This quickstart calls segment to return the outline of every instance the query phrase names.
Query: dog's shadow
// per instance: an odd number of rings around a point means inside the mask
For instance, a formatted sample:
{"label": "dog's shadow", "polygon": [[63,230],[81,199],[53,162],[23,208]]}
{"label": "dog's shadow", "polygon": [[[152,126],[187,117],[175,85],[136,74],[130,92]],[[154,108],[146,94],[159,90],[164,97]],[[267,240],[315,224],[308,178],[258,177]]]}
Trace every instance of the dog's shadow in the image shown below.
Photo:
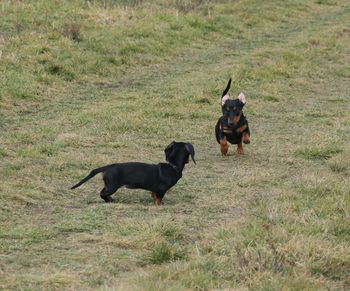
{"label": "dog's shadow", "polygon": [[[113,200],[110,204],[124,204],[131,205],[154,206],[152,195],[148,192],[143,190],[134,189],[132,190],[125,190],[119,191],[112,195]],[[168,206],[173,206],[184,203],[189,204],[193,204],[195,197],[189,194],[178,195],[177,193],[170,193],[176,191],[169,191],[169,193],[166,193],[163,199],[163,205]],[[109,204],[104,202],[103,200],[98,197],[89,196],[89,197],[85,199],[85,203],[89,205],[92,204]]]}
{"label": "dog's shadow", "polygon": [[225,158],[231,158],[244,159],[252,156],[253,155],[252,151],[248,150],[245,151],[244,154],[238,154],[236,150],[235,149],[231,149],[226,155],[223,155],[219,153],[215,153],[215,156],[218,157],[223,158],[221,159],[225,160]]}
{"label": "dog's shadow", "polygon": [[229,157],[237,155],[236,153],[230,152],[225,155],[223,155],[219,154],[221,155],[218,154],[218,156],[223,157],[221,158]]}

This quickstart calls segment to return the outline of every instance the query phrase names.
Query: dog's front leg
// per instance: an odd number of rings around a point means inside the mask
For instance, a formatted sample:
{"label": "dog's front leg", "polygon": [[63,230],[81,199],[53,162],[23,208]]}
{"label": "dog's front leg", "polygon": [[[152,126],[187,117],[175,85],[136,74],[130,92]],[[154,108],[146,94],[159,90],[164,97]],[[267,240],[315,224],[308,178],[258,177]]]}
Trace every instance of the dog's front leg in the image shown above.
{"label": "dog's front leg", "polygon": [[153,198],[154,205],[158,205],[156,206],[163,204],[162,201],[162,199],[164,195],[162,197],[160,194],[160,196],[153,192],[150,194],[152,194],[152,198]]}
{"label": "dog's front leg", "polygon": [[237,134],[238,133],[241,133],[245,130],[247,129],[247,125],[244,125],[236,129]]}
{"label": "dog's front leg", "polygon": [[244,153],[243,149],[242,142],[241,142],[237,144],[237,153],[241,155],[245,154]]}
{"label": "dog's front leg", "polygon": [[243,143],[248,144],[250,143],[250,139],[249,130],[248,128],[248,132],[246,131],[248,127],[248,125],[246,124],[236,129],[236,132],[239,133],[243,133],[242,135],[242,139]]}
{"label": "dog's front leg", "polygon": [[226,137],[224,136],[220,141],[220,146],[221,154],[224,156],[226,156],[228,151],[228,143]]}
{"label": "dog's front leg", "polygon": [[245,132],[244,131],[242,138],[243,143],[248,144],[250,144],[250,138],[249,133]]}
{"label": "dog's front leg", "polygon": [[157,197],[156,193],[152,192],[151,194],[152,196],[154,205],[158,205],[157,202]]}
{"label": "dog's front leg", "polygon": [[107,203],[115,202],[114,201],[114,199],[109,195],[112,195],[110,194],[114,192],[110,191],[107,191],[105,187],[101,190],[100,195],[100,197]]}

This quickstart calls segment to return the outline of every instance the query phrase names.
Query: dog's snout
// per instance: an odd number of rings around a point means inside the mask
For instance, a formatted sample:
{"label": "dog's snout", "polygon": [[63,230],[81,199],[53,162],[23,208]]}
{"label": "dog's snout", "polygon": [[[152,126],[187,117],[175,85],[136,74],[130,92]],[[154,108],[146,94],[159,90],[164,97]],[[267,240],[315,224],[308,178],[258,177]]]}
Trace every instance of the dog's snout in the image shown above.
{"label": "dog's snout", "polygon": [[229,126],[232,127],[235,123],[235,116],[233,112],[234,111],[230,111],[229,113],[228,120],[228,122],[227,120]]}

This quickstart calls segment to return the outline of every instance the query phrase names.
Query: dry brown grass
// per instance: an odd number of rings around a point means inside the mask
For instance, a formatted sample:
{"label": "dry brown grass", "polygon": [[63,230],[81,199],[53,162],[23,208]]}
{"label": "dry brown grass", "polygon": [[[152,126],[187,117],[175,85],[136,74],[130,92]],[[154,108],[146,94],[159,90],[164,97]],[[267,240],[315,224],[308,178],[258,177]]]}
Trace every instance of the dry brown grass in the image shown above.
{"label": "dry brown grass", "polygon": [[[197,289],[341,290],[349,288],[350,253],[349,238],[349,152],[350,126],[349,79],[349,44],[348,15],[350,7],[346,1],[250,1],[187,1],[173,2],[129,1],[95,1],[58,3],[54,1],[3,2],[1,7],[0,66],[0,198],[0,289],[192,290]],[[94,167],[113,162],[140,161],[155,163],[164,160],[163,149],[172,140],[190,141],[195,145],[197,165],[188,164],[179,183],[166,194],[163,207],[153,207],[150,193],[122,188],[115,196],[117,203],[103,204],[98,194],[103,183],[96,177],[74,192],[68,188]],[[219,97],[230,75],[234,81],[231,92],[233,96],[243,90],[249,96],[245,111],[251,124],[252,144],[245,147],[245,156],[233,154],[221,158],[214,136],[214,126],[220,112]],[[183,12],[175,6],[181,3],[199,5]],[[67,36],[62,35],[62,28],[69,23]]]}

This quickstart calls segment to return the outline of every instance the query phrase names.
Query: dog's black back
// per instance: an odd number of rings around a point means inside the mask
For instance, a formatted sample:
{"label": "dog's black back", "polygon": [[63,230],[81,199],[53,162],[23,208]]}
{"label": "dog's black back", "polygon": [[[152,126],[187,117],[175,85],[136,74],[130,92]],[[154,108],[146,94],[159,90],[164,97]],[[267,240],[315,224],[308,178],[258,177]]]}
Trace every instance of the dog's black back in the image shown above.
{"label": "dog's black back", "polygon": [[138,162],[119,163],[106,166],[92,170],[89,175],[71,188],[73,189],[78,187],[99,173],[103,173],[103,178],[105,186],[100,193],[102,200],[103,198],[107,203],[112,201],[111,195],[117,191],[120,187],[125,186],[129,188],[138,188],[150,191],[161,201],[167,190],[174,186],[182,176],[182,172],[190,156],[194,162],[194,149],[191,143],[183,143],[174,141],[165,148],[165,154],[167,163],[149,164]]}

